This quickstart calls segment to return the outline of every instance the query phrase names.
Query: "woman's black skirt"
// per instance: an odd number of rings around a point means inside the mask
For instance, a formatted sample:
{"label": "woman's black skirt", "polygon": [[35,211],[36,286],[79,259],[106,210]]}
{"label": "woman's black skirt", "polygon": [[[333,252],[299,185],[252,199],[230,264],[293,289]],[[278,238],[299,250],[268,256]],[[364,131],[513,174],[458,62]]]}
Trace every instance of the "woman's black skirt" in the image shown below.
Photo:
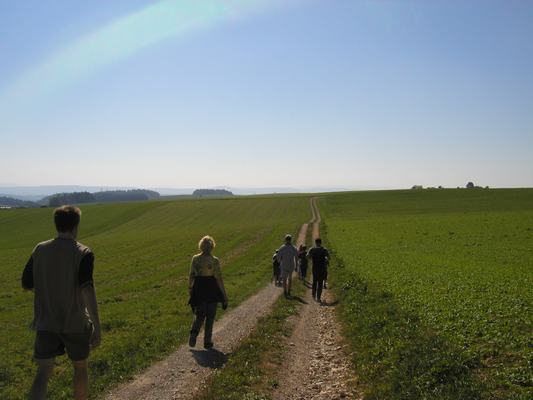
{"label": "woman's black skirt", "polygon": [[197,307],[196,306],[204,302],[211,303],[222,303],[224,300],[223,296],[218,285],[215,277],[210,276],[208,277],[195,277],[194,281],[191,296],[190,294],[189,304],[193,310]]}

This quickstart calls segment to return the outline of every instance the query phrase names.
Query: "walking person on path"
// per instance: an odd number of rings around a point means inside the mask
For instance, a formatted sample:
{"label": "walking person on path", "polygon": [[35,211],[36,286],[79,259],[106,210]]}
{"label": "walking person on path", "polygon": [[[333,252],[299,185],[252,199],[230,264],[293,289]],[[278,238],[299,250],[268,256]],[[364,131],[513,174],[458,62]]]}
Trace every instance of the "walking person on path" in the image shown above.
{"label": "walking person on path", "polygon": [[299,264],[300,279],[304,281],[306,280],[306,277],[308,265],[307,252],[307,246],[303,245],[300,245],[298,254]]}
{"label": "walking person on path", "polygon": [[222,278],[219,259],[211,254],[216,245],[214,239],[209,236],[204,236],[200,241],[198,246],[201,253],[193,256],[189,276],[189,290],[190,298],[189,303],[195,315],[195,317],[190,331],[189,346],[195,347],[198,334],[205,320],[204,339],[204,348],[209,349],[213,347],[212,334],[215,317],[218,303],[222,303],[222,308],[225,310],[228,304],[228,300],[224,285]]}
{"label": "walking person on path", "polygon": [[277,249],[273,254],[272,259],[273,272],[273,276],[272,280],[276,286],[281,286],[281,274],[280,263],[277,257],[278,251]]}
{"label": "walking person on path", "polygon": [[324,286],[324,280],[326,276],[327,266],[329,258],[329,253],[327,249],[322,246],[322,242],[320,238],[315,238],[315,246],[310,249],[307,255],[307,257],[312,259],[312,272],[313,276],[312,289],[312,296],[316,301],[321,302],[321,298],[322,290]]}
{"label": "walking person on path", "polygon": [[37,244],[25,267],[21,279],[23,289],[34,291],[34,317],[31,327],[36,333],[34,348],[34,358],[37,365],[37,372],[29,396],[30,400],[45,399],[49,380],[53,372],[55,357],[66,353],[72,362],[74,371],[74,397],[78,400],[88,399],[88,384],[87,361],[91,349],[97,347],[101,341],[99,316],[93,280],[94,256],[89,248],[76,241],[81,214],[78,208],[70,206],[63,206],[54,210],[54,220],[57,231],[57,238]]}
{"label": "walking person on path", "polygon": [[283,283],[284,293],[285,297],[288,298],[291,296],[292,274],[295,270],[297,265],[298,254],[298,250],[292,243],[292,237],[289,233],[285,237],[285,243],[278,250],[277,257],[280,264]]}

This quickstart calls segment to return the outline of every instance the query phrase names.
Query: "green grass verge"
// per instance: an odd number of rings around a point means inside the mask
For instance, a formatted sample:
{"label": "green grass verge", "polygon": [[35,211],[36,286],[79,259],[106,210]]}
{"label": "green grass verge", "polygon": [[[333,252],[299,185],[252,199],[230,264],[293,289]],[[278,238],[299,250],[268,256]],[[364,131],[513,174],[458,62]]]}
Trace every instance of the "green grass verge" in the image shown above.
{"label": "green grass verge", "polygon": [[333,287],[340,301],[339,311],[343,321],[344,332],[350,343],[355,354],[353,361],[363,387],[359,388],[365,395],[365,399],[480,399],[482,390],[479,381],[471,373],[471,368],[479,367],[479,359],[471,356],[451,344],[429,327],[424,325],[418,316],[402,309],[396,302],[393,294],[376,285],[370,284],[355,273],[347,270],[343,262],[334,256],[330,273],[334,282]]}
{"label": "green grass verge", "polygon": [[[268,400],[273,389],[278,386],[277,375],[288,346],[286,338],[290,336],[292,332],[291,325],[287,318],[296,313],[301,304],[296,299],[288,300],[281,296],[274,305],[271,313],[261,318],[250,336],[241,343],[236,351],[229,356],[228,361],[224,368],[216,372],[208,386],[206,391],[197,396],[196,400]],[[298,280],[294,280],[293,285],[293,294],[297,296],[303,296],[305,292],[305,286]]]}

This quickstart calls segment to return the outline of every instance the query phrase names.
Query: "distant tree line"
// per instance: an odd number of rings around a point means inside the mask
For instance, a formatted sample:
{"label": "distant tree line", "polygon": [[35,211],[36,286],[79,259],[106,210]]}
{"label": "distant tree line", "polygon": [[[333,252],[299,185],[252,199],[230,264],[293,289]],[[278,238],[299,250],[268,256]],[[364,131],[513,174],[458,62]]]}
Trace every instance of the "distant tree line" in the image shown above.
{"label": "distant tree line", "polygon": [[134,201],[139,201],[156,199],[160,197],[159,193],[155,191],[138,189],[131,190],[104,191],[93,193],[97,203],[98,202],[111,202]]}
{"label": "distant tree line", "polygon": [[103,191],[94,193],[86,192],[58,193],[44,198],[41,202],[51,207],[56,207],[68,204],[82,204],[102,202],[102,203],[113,202],[142,201],[160,198],[159,193],[154,191],[138,189],[134,189],[132,190]]}
{"label": "distant tree line", "polygon": [[41,206],[37,203],[29,201],[26,201],[9,197],[4,196],[0,196],[0,206],[5,207],[23,207],[25,208],[38,207]]}
{"label": "distant tree line", "polygon": [[230,191],[223,189],[198,189],[193,192],[193,196],[199,197],[210,196],[233,196],[234,194]]}

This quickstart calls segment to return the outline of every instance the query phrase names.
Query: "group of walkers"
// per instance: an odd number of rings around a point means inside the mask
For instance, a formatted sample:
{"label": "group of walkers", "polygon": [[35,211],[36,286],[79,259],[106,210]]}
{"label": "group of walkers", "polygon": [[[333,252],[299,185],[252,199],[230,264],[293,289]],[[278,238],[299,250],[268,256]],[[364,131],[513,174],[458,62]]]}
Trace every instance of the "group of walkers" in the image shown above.
{"label": "group of walkers", "polygon": [[[34,291],[34,317],[31,327],[35,332],[34,354],[37,370],[29,395],[30,400],[45,399],[49,380],[53,371],[56,357],[67,353],[74,369],[74,395],[77,400],[88,399],[88,382],[87,361],[90,351],[101,343],[100,321],[93,279],[94,255],[91,249],[76,241],[82,212],[74,206],[63,206],[54,210],[54,221],[57,232],[56,238],[38,244],[34,249],[23,271],[21,280],[23,289]],[[195,347],[198,335],[204,324],[204,349],[213,348],[212,331],[219,302],[225,310],[229,303],[222,277],[219,259],[212,254],[216,244],[212,237],[204,236],[198,244],[200,253],[193,256],[189,274],[189,303],[194,315],[189,338],[189,347]],[[293,271],[298,271],[301,279],[306,280],[308,259],[312,259],[313,269],[312,295],[315,300],[320,301],[327,274],[329,253],[321,244],[321,239],[315,239],[315,246],[308,251],[305,246],[294,247],[291,235],[286,235],[284,244],[276,252],[273,259],[276,283],[283,285],[285,296],[290,297]]]}
{"label": "group of walkers", "polygon": [[322,246],[322,241],[319,237],[315,239],[315,246],[307,251],[307,246],[301,244],[298,249],[292,244],[292,235],[285,235],[285,243],[276,251],[272,257],[273,274],[272,281],[278,286],[283,286],[285,298],[291,297],[292,277],[294,270],[298,273],[300,280],[306,282],[307,276],[308,260],[312,259],[312,295],[314,300],[321,302],[321,298],[322,290],[327,287],[327,279],[329,259],[329,253],[327,249]]}

